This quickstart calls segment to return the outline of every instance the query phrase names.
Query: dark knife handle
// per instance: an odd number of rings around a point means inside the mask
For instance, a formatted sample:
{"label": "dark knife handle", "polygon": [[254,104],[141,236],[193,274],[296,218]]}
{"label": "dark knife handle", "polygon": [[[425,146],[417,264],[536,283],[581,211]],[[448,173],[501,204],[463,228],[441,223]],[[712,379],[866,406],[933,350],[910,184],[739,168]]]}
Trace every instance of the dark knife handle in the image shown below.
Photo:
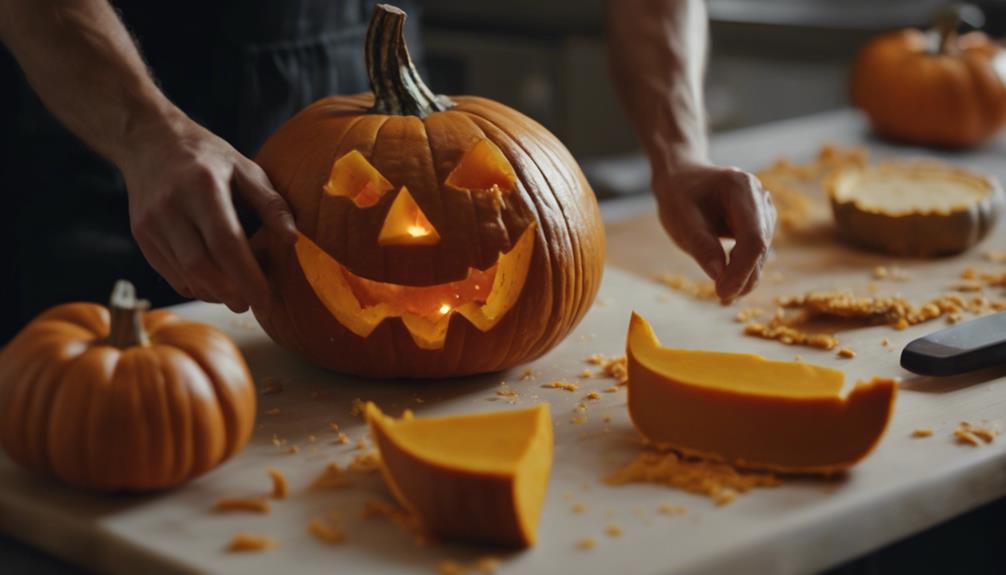
{"label": "dark knife handle", "polygon": [[959,374],[999,365],[1006,365],[1006,311],[968,321],[912,341],[903,350],[901,356],[901,366],[908,370],[917,374],[943,376]]}

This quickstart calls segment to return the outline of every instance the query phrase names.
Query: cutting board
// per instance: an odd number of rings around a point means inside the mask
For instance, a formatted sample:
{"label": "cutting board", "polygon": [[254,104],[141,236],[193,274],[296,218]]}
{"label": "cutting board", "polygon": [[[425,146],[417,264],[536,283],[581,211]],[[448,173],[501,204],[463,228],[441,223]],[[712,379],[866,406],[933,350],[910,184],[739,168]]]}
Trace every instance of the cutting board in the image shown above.
{"label": "cutting board", "polygon": [[[630,311],[636,309],[650,319],[666,345],[753,351],[775,358],[792,359],[795,349],[742,336],[733,309],[681,295],[623,271],[608,268],[597,304],[576,331],[555,350],[532,365],[534,377],[521,381],[522,370],[445,382],[367,381],[335,375],[306,365],[271,343],[248,315],[235,315],[220,306],[197,303],[177,307],[181,315],[218,326],[234,337],[245,354],[260,388],[269,380],[282,383],[282,392],[260,396],[258,420],[251,443],[235,460],[183,488],[148,496],[102,496],[79,492],[18,470],[7,459],[0,459],[0,530],[96,571],[115,573],[207,572],[275,575],[293,568],[299,573],[432,573],[442,559],[469,561],[488,554],[502,558],[500,573],[720,572],[730,569],[800,572],[829,565],[988,500],[1006,491],[1006,441],[979,448],[956,446],[948,434],[959,420],[999,419],[1006,411],[1006,381],[987,373],[949,380],[905,379],[890,429],[874,454],[846,476],[832,480],[786,479],[782,487],[752,491],[726,506],[717,506],[708,499],[655,485],[608,486],[602,480],[641,451],[626,412],[624,391],[603,394],[588,406],[585,423],[572,423],[575,407],[588,391],[608,388],[612,381],[603,378],[577,379],[589,354],[621,355]],[[351,488],[319,492],[307,488],[328,462],[348,463],[358,451],[355,441],[366,438],[364,422],[350,414],[353,399],[373,400],[392,413],[408,407],[420,416],[515,408],[540,402],[550,402],[556,429],[556,457],[537,547],[525,552],[510,553],[452,544],[418,547],[412,536],[383,518],[362,519],[365,500],[389,497],[377,474],[360,476]],[[807,360],[846,369],[850,380],[871,375],[902,376],[896,353],[878,344],[886,335],[898,346],[928,328],[914,328],[900,333],[880,326],[849,334],[860,352],[855,360],[842,360],[827,352],[800,351]],[[276,502],[268,515],[211,512],[218,497],[267,494],[269,466],[282,470],[291,481],[291,498]],[[229,539],[238,531],[266,534],[280,541],[279,549],[235,556],[224,551]],[[349,539],[339,546],[323,544],[307,533],[308,520],[335,511]],[[542,388],[542,384],[559,378],[579,384],[577,392]],[[353,441],[338,445],[328,422],[335,420]],[[660,504],[684,505],[688,512],[668,517],[657,511]],[[919,440],[908,436],[918,425],[935,428],[935,437]],[[515,399],[496,395],[502,383],[519,393]],[[588,551],[576,545],[583,538],[595,538],[598,546]],[[623,529],[619,538],[604,534],[610,524]],[[578,502],[587,508],[582,514],[571,511]]]}
{"label": "cutting board", "polygon": [[[773,296],[824,288],[870,289],[872,267],[896,264],[913,275],[909,282],[876,282],[883,293],[901,292],[917,303],[951,285],[964,265],[992,266],[980,260],[983,249],[1006,248],[1004,229],[964,257],[932,261],[896,261],[843,248],[824,224],[777,242],[762,285],[746,300],[731,307],[677,293],[650,281],[654,273],[669,271],[700,279],[699,268],[671,247],[653,215],[608,222],[609,265],[597,302],[576,331],[562,345],[531,365],[535,377],[521,381],[522,367],[509,372],[445,382],[366,381],[332,374],[304,364],[268,341],[249,315],[235,315],[219,305],[189,304],[176,308],[184,316],[216,325],[234,337],[245,354],[261,390],[269,380],[282,382],[283,392],[260,396],[258,421],[251,443],[237,458],[181,489],[149,496],[102,496],[82,493],[20,471],[0,454],[0,531],[94,570],[111,573],[173,573],[200,572],[275,575],[279,573],[434,573],[442,560],[472,561],[487,554],[501,558],[500,573],[638,574],[751,572],[802,573],[822,569],[923,529],[1006,494],[1006,438],[979,448],[955,444],[950,434],[960,420],[1006,422],[1006,372],[986,372],[945,379],[914,377],[898,368],[898,350],[910,340],[943,325],[938,321],[897,332],[884,326],[839,330],[838,338],[858,352],[854,359],[747,337],[733,318],[739,308],[755,305],[770,307]],[[835,479],[785,478],[781,487],[751,491],[728,505],[718,507],[708,499],[655,485],[608,486],[602,479],[636,456],[642,449],[627,417],[624,390],[589,403],[585,423],[572,423],[576,406],[590,390],[605,390],[612,382],[604,378],[577,379],[589,354],[622,355],[629,314],[634,309],[646,315],[666,345],[753,352],[780,359],[802,359],[846,370],[849,381],[873,375],[903,377],[892,424],[874,454],[846,475]],[[362,519],[361,511],[368,498],[391,500],[378,475],[360,476],[351,488],[318,492],[307,488],[329,462],[347,463],[359,452],[354,443],[366,436],[364,423],[350,412],[355,398],[375,401],[392,413],[408,407],[420,416],[515,408],[544,401],[550,403],[556,427],[556,457],[537,547],[518,553],[452,544],[418,547],[411,536],[383,518]],[[863,124],[849,111],[734,133],[713,139],[713,154],[719,161],[755,169],[783,153],[795,160],[806,159],[825,139],[847,144],[863,144]],[[291,482],[291,499],[275,503],[269,515],[213,514],[211,508],[218,497],[267,494],[269,466],[282,470]],[[1005,177],[1006,137],[976,153],[948,158]],[[335,511],[349,539],[339,546],[324,545],[307,534],[308,520]],[[223,549],[237,531],[266,534],[278,540],[281,547],[262,553],[232,556]],[[540,387],[555,378],[578,383],[576,393]],[[648,199],[635,208],[607,207],[608,215],[652,210]],[[338,445],[328,422],[335,420],[353,441]],[[869,142],[876,155],[902,155],[906,151]],[[688,512],[667,517],[657,511],[664,504],[685,506]],[[916,440],[909,436],[915,427],[932,427],[935,436]],[[496,393],[502,382],[519,394],[513,401]],[[576,543],[594,537],[598,547],[584,551]],[[610,524],[622,528],[617,538],[604,533]]]}

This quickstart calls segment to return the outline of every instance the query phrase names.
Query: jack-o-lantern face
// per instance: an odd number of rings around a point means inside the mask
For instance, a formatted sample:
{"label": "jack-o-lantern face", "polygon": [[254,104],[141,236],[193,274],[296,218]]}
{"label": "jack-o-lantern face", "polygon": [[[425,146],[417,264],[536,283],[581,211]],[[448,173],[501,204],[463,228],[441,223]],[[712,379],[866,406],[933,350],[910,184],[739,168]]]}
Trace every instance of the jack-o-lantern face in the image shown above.
{"label": "jack-o-lantern face", "polygon": [[[533,222],[524,229],[509,251],[501,252],[490,266],[483,269],[469,267],[462,279],[433,285],[413,285],[380,281],[355,274],[328,254],[314,242],[302,235],[296,245],[297,258],[312,289],[328,310],[344,327],[358,336],[367,338],[379,324],[388,318],[399,317],[420,349],[439,349],[443,347],[452,315],[459,314],[483,333],[492,329],[513,306],[525,284],[534,249]],[[489,197],[499,210],[505,209],[505,196],[513,192],[517,179],[512,168],[497,146],[487,140],[480,140],[462,159],[446,179],[442,193],[470,194]],[[351,201],[357,208],[370,209],[388,203],[383,199],[395,188],[359,151],[353,150],[336,160],[324,189],[329,196]],[[401,186],[386,211],[375,239],[378,246],[412,247],[437,245],[442,239],[439,233],[405,186]]]}
{"label": "jack-o-lantern face", "polygon": [[381,4],[368,34],[368,63],[376,96],[331,97],[315,103],[286,123],[266,143],[256,158],[293,211],[301,237],[293,248],[263,229],[254,239],[274,292],[270,310],[255,309],[256,316],[272,339],[316,363],[340,371],[371,376],[434,377],[493,371],[535,358],[559,342],[586,312],[597,290],[603,263],[603,233],[596,201],[576,163],[554,136],[530,119],[502,105],[481,98],[433,96],[414,73],[401,37],[402,14]]}

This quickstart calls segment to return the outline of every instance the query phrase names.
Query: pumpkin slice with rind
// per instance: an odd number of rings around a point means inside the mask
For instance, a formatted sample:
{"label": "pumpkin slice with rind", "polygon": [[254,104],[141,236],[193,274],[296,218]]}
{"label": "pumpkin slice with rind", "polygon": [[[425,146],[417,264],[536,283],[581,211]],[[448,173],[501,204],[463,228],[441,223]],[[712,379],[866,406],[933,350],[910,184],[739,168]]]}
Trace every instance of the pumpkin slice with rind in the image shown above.
{"label": "pumpkin slice with rind", "polygon": [[421,419],[408,416],[398,419],[384,415],[376,405],[368,403],[366,409],[367,420],[381,455],[383,475],[389,488],[402,505],[417,516],[425,528],[439,537],[514,547],[526,547],[535,543],[541,508],[545,498],[553,456],[553,432],[548,404],[541,404],[529,409]]}
{"label": "pumpkin slice with rind", "polygon": [[722,460],[739,467],[797,473],[837,473],[859,462],[875,447],[888,424],[896,396],[896,381],[887,378],[858,384],[843,396],[844,373],[832,369],[798,362],[772,361],[758,355],[666,348],[661,346],[650,324],[635,312],[630,321],[627,344],[628,404],[631,419],[643,436],[653,443],[693,455]]}

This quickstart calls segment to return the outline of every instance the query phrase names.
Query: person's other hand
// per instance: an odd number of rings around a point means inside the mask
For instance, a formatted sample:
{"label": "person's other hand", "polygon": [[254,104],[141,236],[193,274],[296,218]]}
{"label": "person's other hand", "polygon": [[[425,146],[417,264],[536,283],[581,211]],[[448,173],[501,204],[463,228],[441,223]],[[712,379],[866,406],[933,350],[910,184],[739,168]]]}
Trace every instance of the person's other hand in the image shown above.
{"label": "person's other hand", "polygon": [[292,215],[284,199],[276,192],[263,170],[220,138],[188,119],[184,118],[167,128],[153,128],[138,131],[136,140],[140,142],[119,164],[127,185],[131,230],[145,257],[179,294],[215,303],[223,303],[237,313],[251,306],[266,308],[269,302],[269,289],[262,271],[252,253],[234,207],[235,196],[239,196],[259,215],[264,225],[290,243],[296,242],[297,232]]}
{"label": "person's other hand", "polygon": [[[757,284],[768,253],[776,223],[776,211],[770,197],[755,176],[735,168],[727,168],[705,164],[687,164],[654,176],[653,184],[662,225],[678,246],[691,255],[716,284],[716,292],[722,302],[729,303],[751,291]],[[736,241],[729,255],[729,264],[719,237],[733,237]]]}

